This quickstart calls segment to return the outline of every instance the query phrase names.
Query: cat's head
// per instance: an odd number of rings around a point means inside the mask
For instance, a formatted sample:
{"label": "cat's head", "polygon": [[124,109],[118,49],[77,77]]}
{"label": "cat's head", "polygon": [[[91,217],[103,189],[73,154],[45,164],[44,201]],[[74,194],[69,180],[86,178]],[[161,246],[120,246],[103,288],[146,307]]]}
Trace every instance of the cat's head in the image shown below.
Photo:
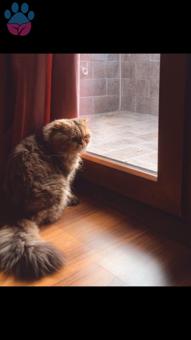
{"label": "cat's head", "polygon": [[77,118],[75,119],[61,119],[53,121],[44,127],[43,132],[45,140],[49,142],[52,148],[55,152],[62,153],[62,152],[67,153],[78,153],[85,150],[90,140],[90,131],[88,127],[86,119]]}

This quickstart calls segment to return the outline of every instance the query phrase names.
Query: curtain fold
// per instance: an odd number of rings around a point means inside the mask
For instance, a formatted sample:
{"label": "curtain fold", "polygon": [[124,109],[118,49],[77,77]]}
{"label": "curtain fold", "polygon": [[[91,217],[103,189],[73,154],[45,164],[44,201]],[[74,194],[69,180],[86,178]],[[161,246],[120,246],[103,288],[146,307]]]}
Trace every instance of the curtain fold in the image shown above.
{"label": "curtain fold", "polygon": [[79,112],[79,67],[79,54],[55,54],[53,60],[53,70],[52,93],[52,103],[51,108],[55,119],[64,117],[67,118],[72,118],[78,116]]}
{"label": "curtain fold", "polygon": [[79,102],[78,95],[78,63],[79,55],[75,54],[0,54],[0,74],[1,78],[0,85],[0,174],[7,157],[15,145],[19,143],[24,137],[33,133],[38,129],[52,120],[58,118],[70,118],[78,116],[78,106]]}

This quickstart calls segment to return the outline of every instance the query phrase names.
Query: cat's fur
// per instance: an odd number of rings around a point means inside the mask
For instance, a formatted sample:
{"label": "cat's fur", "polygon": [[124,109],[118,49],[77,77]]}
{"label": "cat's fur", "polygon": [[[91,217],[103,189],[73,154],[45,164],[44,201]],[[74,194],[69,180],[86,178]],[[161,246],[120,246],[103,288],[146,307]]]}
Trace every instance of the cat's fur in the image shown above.
{"label": "cat's fur", "polygon": [[85,120],[81,119],[60,119],[47,124],[41,131],[24,139],[15,149],[9,160],[4,181],[4,188],[5,196],[9,204],[10,208],[17,212],[21,212],[20,217],[13,225],[4,226],[0,231],[0,270],[23,279],[32,279],[39,278],[55,271],[61,267],[63,263],[62,255],[50,245],[42,240],[39,235],[38,225],[48,223],[52,223],[58,219],[67,205],[72,205],[77,203],[77,198],[72,194],[71,185],[73,179],[81,161],[80,154],[87,145],[90,138],[90,134]]}

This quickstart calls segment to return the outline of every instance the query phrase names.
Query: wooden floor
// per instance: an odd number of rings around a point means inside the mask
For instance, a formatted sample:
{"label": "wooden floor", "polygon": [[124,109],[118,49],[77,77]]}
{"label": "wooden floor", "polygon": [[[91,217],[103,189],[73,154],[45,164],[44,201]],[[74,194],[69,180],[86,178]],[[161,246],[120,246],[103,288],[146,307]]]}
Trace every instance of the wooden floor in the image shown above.
{"label": "wooden floor", "polygon": [[180,285],[191,285],[191,249],[176,242],[152,232],[140,222],[138,217],[132,218],[114,209],[84,197],[81,202],[77,207],[71,207],[66,209],[62,218],[58,223],[47,227],[41,231],[43,238],[51,242],[57,247],[65,253],[65,265],[61,271],[52,276],[43,279],[34,283],[27,283],[17,282],[11,277],[0,274],[0,285],[3,286],[112,286],[157,286]]}

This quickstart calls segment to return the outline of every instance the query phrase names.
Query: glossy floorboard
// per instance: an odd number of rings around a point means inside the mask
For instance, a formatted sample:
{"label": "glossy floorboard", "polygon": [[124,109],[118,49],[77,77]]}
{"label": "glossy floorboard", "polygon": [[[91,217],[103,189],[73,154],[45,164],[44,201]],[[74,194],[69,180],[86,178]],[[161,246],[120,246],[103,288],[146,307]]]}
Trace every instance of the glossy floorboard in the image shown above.
{"label": "glossy floorboard", "polygon": [[36,282],[30,283],[17,282],[11,277],[0,274],[0,285],[3,286],[152,286],[191,285],[191,249],[176,242],[165,238],[165,237],[152,232],[140,222],[138,217],[129,217],[124,214],[102,204],[84,197],[81,202],[77,207],[71,207],[66,209],[61,219],[55,224],[42,229],[41,233],[44,239],[50,241],[57,247],[65,253],[65,265],[62,270],[55,274]]}

